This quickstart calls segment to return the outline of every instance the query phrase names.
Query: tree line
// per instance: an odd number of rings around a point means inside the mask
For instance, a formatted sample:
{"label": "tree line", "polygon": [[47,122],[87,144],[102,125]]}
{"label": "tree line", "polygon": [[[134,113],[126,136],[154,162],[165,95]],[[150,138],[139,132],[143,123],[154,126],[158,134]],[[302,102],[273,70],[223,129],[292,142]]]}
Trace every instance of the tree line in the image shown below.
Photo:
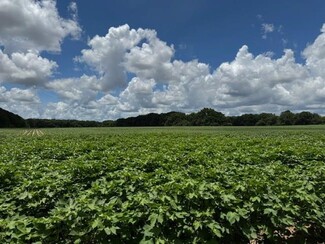
{"label": "tree line", "polygon": [[21,117],[20,116],[10,112],[1,108],[0,109],[0,128],[23,128],[27,126],[26,121]]}
{"label": "tree line", "polygon": [[172,112],[160,114],[151,113],[146,115],[140,115],[136,117],[131,117],[108,122],[113,126],[261,126],[284,125],[302,125],[325,124],[325,117],[322,117],[318,114],[305,111],[298,113],[293,113],[289,110],[282,112],[279,116],[271,113],[251,114],[245,114],[238,116],[227,116],[210,108],[205,108],[196,113],[187,114],[179,112]]}
{"label": "tree line", "polygon": [[195,113],[187,114],[180,112],[171,112],[158,114],[156,113],[151,113],[134,117],[122,118],[115,120],[107,120],[102,122],[94,121],[68,120],[46,119],[29,119],[25,120],[19,116],[9,112],[0,108],[0,127],[19,128],[23,127],[38,128],[78,127],[118,127],[153,126],[261,126],[284,125],[302,125],[325,124],[325,118],[316,113],[305,111],[298,113],[294,113],[288,110],[283,112],[279,115],[271,114],[273,113],[249,114],[245,114],[238,116],[227,116],[222,113],[210,108],[205,108]]}

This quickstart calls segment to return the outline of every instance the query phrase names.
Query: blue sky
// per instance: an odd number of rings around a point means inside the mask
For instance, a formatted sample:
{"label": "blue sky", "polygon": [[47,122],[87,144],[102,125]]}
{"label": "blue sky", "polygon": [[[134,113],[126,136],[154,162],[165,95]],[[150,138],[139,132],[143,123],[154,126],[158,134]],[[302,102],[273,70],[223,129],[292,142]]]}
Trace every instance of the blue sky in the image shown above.
{"label": "blue sky", "polygon": [[123,0],[62,1],[44,0],[0,0],[0,106],[25,117],[93,119],[98,120],[113,119],[152,112],[165,112],[173,110],[187,112],[193,112],[207,106],[227,114],[233,114],[269,112],[276,113],[289,109],[293,111],[305,110],[325,114],[325,25],[325,2],[320,0],[306,1],[273,1],[259,0],[245,1],[179,0],[175,1]]}
{"label": "blue sky", "polygon": [[[77,1],[80,24],[85,32],[83,38],[86,46],[86,38],[106,34],[109,27],[114,27],[127,24],[132,28],[147,28],[156,30],[160,39],[170,44],[175,45],[176,53],[175,57],[186,61],[197,58],[202,62],[210,64],[214,69],[223,62],[232,60],[242,45],[248,45],[251,51],[255,54],[271,51],[280,56],[285,48],[290,48],[296,51],[299,57],[302,50],[319,35],[319,30],[325,20],[325,2],[320,0],[312,1],[266,1],[256,0],[252,1],[226,0],[221,1],[203,0],[151,1],[153,0],[127,1],[119,0],[113,1],[93,0],[90,5],[87,1]],[[262,39],[263,32],[262,27],[263,23],[274,25],[275,29],[266,39]],[[65,1],[59,1],[58,6],[63,15],[67,15]],[[77,56],[82,45],[78,46],[73,54]],[[285,39],[287,43],[283,43]]]}

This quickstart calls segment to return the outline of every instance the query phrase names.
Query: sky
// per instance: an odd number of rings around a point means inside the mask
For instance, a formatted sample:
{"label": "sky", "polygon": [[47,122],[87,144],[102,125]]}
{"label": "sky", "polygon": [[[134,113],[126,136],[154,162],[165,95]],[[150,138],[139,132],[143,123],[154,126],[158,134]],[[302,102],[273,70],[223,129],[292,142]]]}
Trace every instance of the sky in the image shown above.
{"label": "sky", "polygon": [[25,118],[74,119],[103,121],[142,114],[178,111],[187,113],[196,112],[207,106],[228,115],[265,112],[278,114],[288,109],[294,112],[308,111],[325,115],[325,0],[246,0],[135,0],[0,0],[0,106]]}

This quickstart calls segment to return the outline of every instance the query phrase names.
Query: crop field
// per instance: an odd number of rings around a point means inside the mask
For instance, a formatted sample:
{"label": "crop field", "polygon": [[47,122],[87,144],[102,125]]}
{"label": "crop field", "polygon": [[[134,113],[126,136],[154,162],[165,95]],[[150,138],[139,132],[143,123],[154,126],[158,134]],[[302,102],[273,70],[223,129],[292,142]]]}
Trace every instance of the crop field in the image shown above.
{"label": "crop field", "polygon": [[43,129],[33,131],[6,129],[0,130],[0,243],[325,243],[325,126],[294,127],[219,127],[119,128]]}

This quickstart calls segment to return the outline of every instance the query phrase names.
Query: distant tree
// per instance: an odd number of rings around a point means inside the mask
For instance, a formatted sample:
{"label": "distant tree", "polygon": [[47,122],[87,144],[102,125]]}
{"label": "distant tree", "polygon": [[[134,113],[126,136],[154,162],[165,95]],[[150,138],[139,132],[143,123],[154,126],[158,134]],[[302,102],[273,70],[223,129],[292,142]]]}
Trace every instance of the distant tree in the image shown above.
{"label": "distant tree", "polygon": [[315,113],[313,113],[312,125],[313,124],[322,124],[322,118],[319,114]]}
{"label": "distant tree", "polygon": [[102,126],[102,123],[101,122],[93,121],[89,121],[69,120],[65,120],[47,119],[28,119],[27,122],[30,128],[55,128],[74,127],[97,127]]}
{"label": "distant tree", "polygon": [[20,116],[10,112],[1,108],[0,109],[0,127],[5,128],[21,128],[26,127],[26,121],[21,117]]}
{"label": "distant tree", "polygon": [[236,117],[235,118],[233,121],[233,125],[238,126],[252,126],[256,125],[259,120],[259,115],[257,114],[243,114],[243,115]]}
{"label": "distant tree", "polygon": [[320,124],[325,124],[325,116],[321,116],[320,119]]}
{"label": "distant tree", "polygon": [[268,113],[263,113],[258,115],[259,119],[256,124],[258,126],[268,126],[277,124],[278,118],[279,117],[274,114]]}
{"label": "distant tree", "polygon": [[192,125],[205,126],[216,126],[225,125],[227,121],[226,117],[223,113],[215,111],[214,109],[208,108],[203,108],[203,109],[198,112],[198,113],[190,115]]}
{"label": "distant tree", "polygon": [[187,126],[191,125],[198,126],[217,126],[221,125],[250,126],[259,125],[257,126],[270,125],[275,125],[279,124],[284,125],[292,125],[297,124],[301,125],[314,124],[325,124],[325,118],[317,114],[304,111],[300,113],[295,114],[288,110],[283,112],[279,116],[270,113],[252,114],[245,114],[238,116],[226,116],[222,113],[210,108],[204,108],[196,113],[192,113],[188,115],[184,113],[175,111],[159,114],[151,113],[134,117],[123,118],[115,120],[109,120],[101,122],[95,121],[67,120],[45,119],[31,119],[25,120],[17,115],[12,114],[8,117],[8,112],[0,109],[0,127],[22,127],[26,126],[26,121],[28,125],[33,128],[58,127],[93,127],[132,126]]}
{"label": "distant tree", "polygon": [[285,110],[287,111],[282,112],[279,117],[279,124],[284,125],[294,125],[295,123],[296,118],[294,113],[293,113],[289,110]]}
{"label": "distant tree", "polygon": [[161,126],[165,123],[162,120],[162,116],[158,114],[154,113],[150,113],[146,115],[141,115],[137,117],[136,116],[137,120],[139,126]]}
{"label": "distant tree", "polygon": [[107,121],[103,121],[101,124],[101,126],[106,127],[112,127],[116,126],[116,122],[112,120],[105,120]]}
{"label": "distant tree", "polygon": [[4,114],[0,113],[0,128],[7,128],[11,127],[10,120],[8,116]]}
{"label": "distant tree", "polygon": [[321,124],[321,118],[318,114],[305,111],[298,113],[294,116],[296,117],[295,124],[300,125]]}
{"label": "distant tree", "polygon": [[165,121],[164,125],[167,126],[185,126],[190,125],[190,124],[187,117],[185,113],[177,112],[170,112],[164,115]]}
{"label": "distant tree", "polygon": [[119,119],[116,120],[116,126],[163,126],[164,124],[163,116],[159,114],[153,113],[149,113],[151,114],[144,115],[140,115],[136,117],[123,118]]}

